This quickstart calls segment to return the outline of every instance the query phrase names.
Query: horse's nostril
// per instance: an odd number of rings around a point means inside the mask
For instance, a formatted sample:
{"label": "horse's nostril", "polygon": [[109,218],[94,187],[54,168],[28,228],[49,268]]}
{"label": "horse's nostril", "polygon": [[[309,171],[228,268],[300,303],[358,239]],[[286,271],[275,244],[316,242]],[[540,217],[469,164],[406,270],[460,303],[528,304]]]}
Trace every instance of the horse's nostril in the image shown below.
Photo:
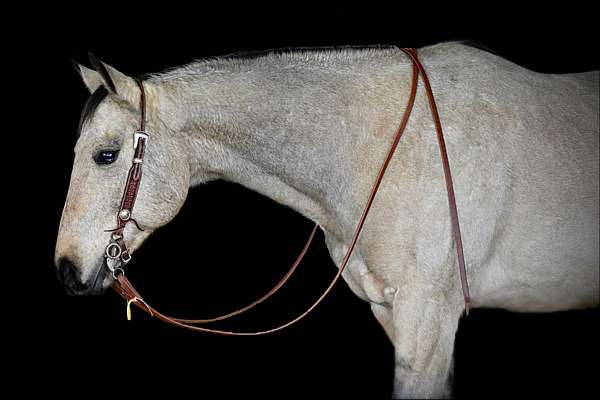
{"label": "horse's nostril", "polygon": [[75,265],[67,258],[62,258],[59,260],[57,272],[58,278],[68,291],[72,291],[81,285],[78,278],[78,274]]}

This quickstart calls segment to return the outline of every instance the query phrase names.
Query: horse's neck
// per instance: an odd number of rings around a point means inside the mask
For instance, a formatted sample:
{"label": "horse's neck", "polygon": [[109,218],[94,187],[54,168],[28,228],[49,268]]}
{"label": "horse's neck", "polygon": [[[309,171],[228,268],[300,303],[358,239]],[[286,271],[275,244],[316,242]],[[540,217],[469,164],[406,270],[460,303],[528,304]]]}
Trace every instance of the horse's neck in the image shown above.
{"label": "horse's neck", "polygon": [[349,60],[309,61],[284,61],[277,59],[272,63],[259,60],[240,66],[226,64],[173,80],[178,98],[175,124],[189,142],[189,156],[192,172],[192,185],[211,179],[220,178],[242,184],[298,211],[331,232],[347,231],[359,212],[376,169],[383,157],[402,113],[410,79],[408,61],[403,56],[380,50],[383,54]]}

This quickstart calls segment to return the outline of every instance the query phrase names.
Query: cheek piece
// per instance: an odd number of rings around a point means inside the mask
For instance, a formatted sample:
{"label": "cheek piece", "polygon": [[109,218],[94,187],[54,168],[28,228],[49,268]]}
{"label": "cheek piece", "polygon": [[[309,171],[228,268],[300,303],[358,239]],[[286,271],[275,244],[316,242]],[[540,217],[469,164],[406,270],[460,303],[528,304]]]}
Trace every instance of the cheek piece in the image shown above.
{"label": "cheek piece", "polygon": [[140,109],[141,115],[139,129],[135,131],[133,144],[134,150],[134,154],[131,167],[128,173],[119,209],[117,213],[117,227],[106,231],[111,233],[110,241],[105,250],[105,256],[108,268],[112,274],[114,279],[119,275],[124,274],[123,266],[131,260],[131,256],[124,240],[123,233],[126,226],[129,222],[133,222],[139,230],[143,230],[139,225],[132,215],[136,199],[142,176],[142,168],[144,160],[145,151],[149,136],[146,130],[146,104],[144,87],[141,81],[136,78],[136,82],[140,90]]}

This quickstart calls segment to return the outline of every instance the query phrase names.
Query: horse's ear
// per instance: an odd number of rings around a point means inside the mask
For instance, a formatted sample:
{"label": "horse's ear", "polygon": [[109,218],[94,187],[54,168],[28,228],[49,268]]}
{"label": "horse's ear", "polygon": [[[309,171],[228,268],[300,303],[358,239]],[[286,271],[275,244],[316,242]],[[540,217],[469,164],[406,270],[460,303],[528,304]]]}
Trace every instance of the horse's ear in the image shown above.
{"label": "horse's ear", "polygon": [[90,53],[89,54],[90,61],[96,69],[98,74],[102,78],[102,83],[110,92],[115,94],[135,107],[138,106],[140,91],[138,86],[134,79],[122,73],[113,67],[97,59],[97,58]]}
{"label": "horse's ear", "polygon": [[97,71],[93,70],[82,65],[73,60],[72,61],[74,66],[77,71],[80,75],[85,85],[91,93],[94,93],[103,83],[102,77],[100,75]]}

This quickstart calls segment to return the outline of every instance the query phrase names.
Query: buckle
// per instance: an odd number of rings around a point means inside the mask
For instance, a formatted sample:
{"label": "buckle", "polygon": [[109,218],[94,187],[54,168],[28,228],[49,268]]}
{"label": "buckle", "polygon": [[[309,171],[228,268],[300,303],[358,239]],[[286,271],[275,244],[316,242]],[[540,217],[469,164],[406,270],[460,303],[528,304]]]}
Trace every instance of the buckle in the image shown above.
{"label": "buckle", "polygon": [[132,258],[128,250],[124,250],[121,255],[120,257],[123,263],[128,263],[131,259]]}
{"label": "buckle", "polygon": [[134,151],[137,147],[140,139],[144,139],[145,142],[147,142],[149,138],[149,135],[144,131],[136,131],[134,134],[134,140],[133,145]]}

